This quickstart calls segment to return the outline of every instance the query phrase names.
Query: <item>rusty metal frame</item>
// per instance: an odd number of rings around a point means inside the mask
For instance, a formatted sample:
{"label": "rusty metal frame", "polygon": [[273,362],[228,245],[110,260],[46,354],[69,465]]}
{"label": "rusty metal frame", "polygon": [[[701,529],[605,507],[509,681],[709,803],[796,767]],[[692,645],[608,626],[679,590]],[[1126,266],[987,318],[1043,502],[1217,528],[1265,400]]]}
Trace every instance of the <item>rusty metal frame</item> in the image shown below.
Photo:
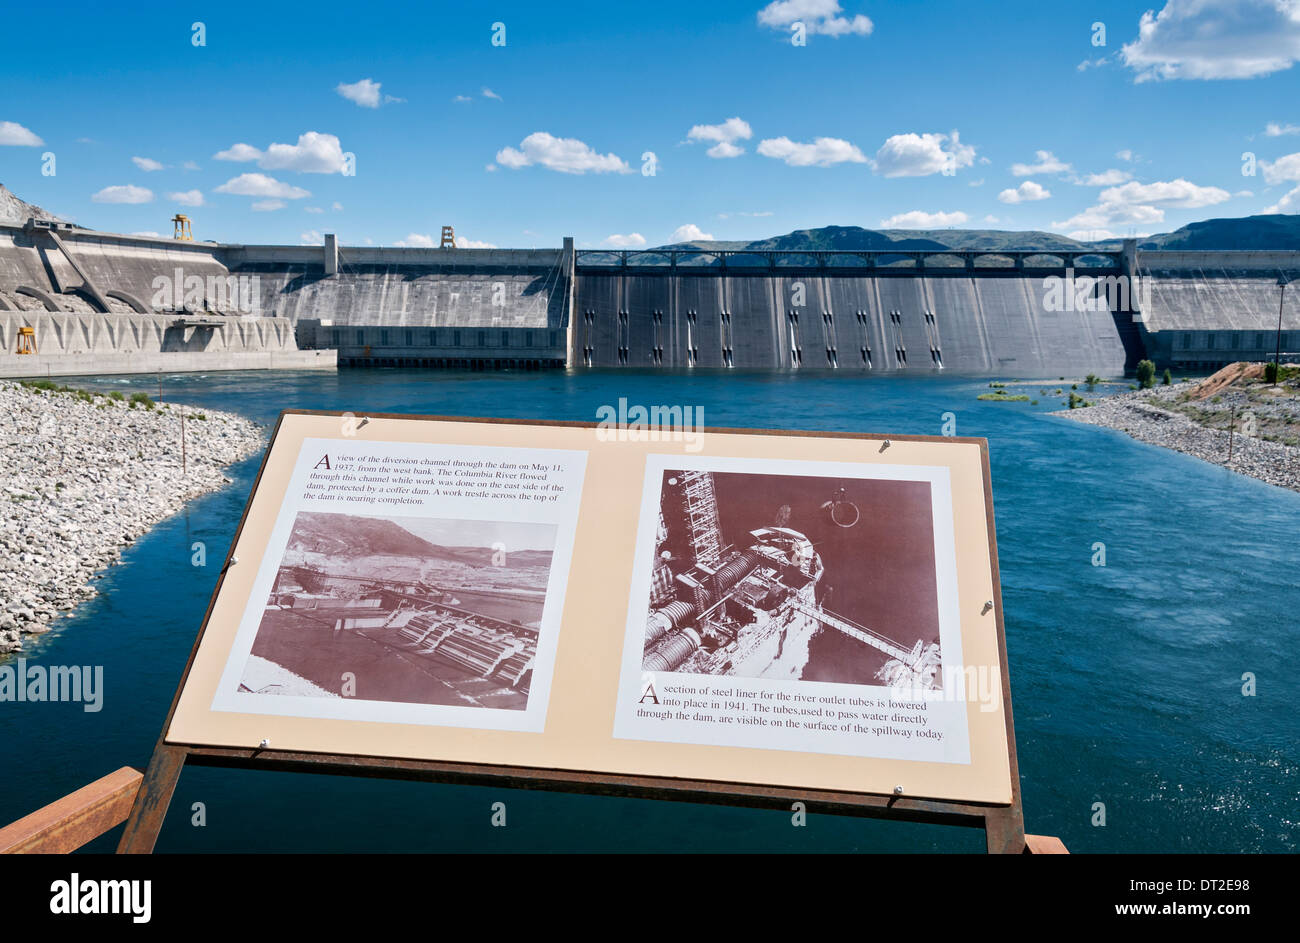
{"label": "rusty metal frame", "polygon": [[[987,440],[981,438],[716,428],[707,428],[706,433],[861,439],[869,441],[962,442],[980,447],[999,661],[1004,683],[1003,705],[1012,791],[1010,805],[947,801],[891,795],[769,786],[759,784],[498,765],[167,743],[166,735],[195,659],[277,435],[286,415],[344,417],[340,411],[290,409],[280,412],[198,633],[119,843],[118,853],[152,853],[184,764],[199,766],[328,774],[452,784],[479,785],[789,810],[791,802],[804,802],[809,812],[979,828],[985,831],[987,852],[1020,854],[1027,852],[1010,691]],[[595,428],[596,423],[367,413],[369,418]]]}

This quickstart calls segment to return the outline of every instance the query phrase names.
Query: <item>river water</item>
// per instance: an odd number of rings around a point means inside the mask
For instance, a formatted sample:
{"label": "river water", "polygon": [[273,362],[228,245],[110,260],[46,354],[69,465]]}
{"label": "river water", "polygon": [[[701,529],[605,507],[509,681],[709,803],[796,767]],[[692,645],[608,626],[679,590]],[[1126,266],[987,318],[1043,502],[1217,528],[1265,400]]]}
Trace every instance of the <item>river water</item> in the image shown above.
{"label": "river water", "polygon": [[[980,402],[988,380],[772,374],[493,374],[390,370],[165,376],[165,399],[237,412],[269,425],[282,407],[592,421],[603,404],[702,406],[704,425],[937,435],[951,412],[956,434],[989,438],[1015,721],[1027,831],[1060,836],[1072,851],[1295,851],[1300,840],[1300,694],[1294,680],[1300,641],[1296,538],[1300,533],[1300,496],[1113,432],[1046,415],[1062,405],[1056,382],[1029,388],[1038,404]],[[182,775],[158,851],[770,851],[981,850],[983,836],[971,830],[811,815],[805,828],[793,827],[788,813],[624,799],[289,774],[193,769]],[[120,766],[147,762],[256,472],[258,458],[232,468],[233,485],[197,501],[135,543],[100,583],[102,593],[24,653],[45,665],[104,665],[103,712],[86,714],[78,704],[0,704],[0,823],[12,820]],[[156,377],[68,380],[80,387],[157,391]],[[211,565],[191,567],[191,544],[205,541]],[[491,805],[507,802],[507,827],[491,827]],[[1105,566],[1093,566],[1097,541],[1105,544]],[[1255,677],[1255,695],[1242,694],[1245,674]],[[91,847],[111,850],[112,836]]]}

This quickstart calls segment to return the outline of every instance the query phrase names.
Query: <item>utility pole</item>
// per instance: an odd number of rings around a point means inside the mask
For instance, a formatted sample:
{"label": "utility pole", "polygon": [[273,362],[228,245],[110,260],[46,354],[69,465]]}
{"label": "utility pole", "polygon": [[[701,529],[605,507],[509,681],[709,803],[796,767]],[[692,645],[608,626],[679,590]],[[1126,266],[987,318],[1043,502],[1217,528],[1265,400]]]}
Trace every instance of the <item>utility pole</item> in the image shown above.
{"label": "utility pole", "polygon": [[1229,429],[1230,435],[1229,452],[1227,464],[1231,464],[1232,460],[1235,426],[1235,405],[1230,407],[1230,418]]}
{"label": "utility pole", "polygon": [[1285,295],[1285,289],[1289,281],[1285,273],[1280,273],[1277,282],[1280,288],[1279,311],[1278,324],[1276,337],[1275,356],[1274,386],[1276,387],[1280,380],[1280,342],[1284,301]]}
{"label": "utility pole", "polygon": [[183,478],[186,474],[186,453],[185,430],[185,415],[183,411],[181,414],[181,436],[182,458],[182,468]]}

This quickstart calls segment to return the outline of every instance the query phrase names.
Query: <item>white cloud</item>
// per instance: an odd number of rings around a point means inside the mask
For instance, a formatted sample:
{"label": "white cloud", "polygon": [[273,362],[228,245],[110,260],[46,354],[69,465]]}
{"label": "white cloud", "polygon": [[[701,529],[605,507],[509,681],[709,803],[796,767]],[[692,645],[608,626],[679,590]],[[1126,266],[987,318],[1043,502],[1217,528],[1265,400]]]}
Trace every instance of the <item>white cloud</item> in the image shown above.
{"label": "white cloud", "polygon": [[969,217],[962,211],[929,213],[923,211],[916,210],[898,214],[880,221],[880,227],[886,229],[919,229],[944,228],[965,223]]}
{"label": "white cloud", "polygon": [[216,192],[237,195],[250,196],[274,199],[298,199],[310,196],[310,191],[290,185],[260,173],[244,173],[230,180],[216,188]]}
{"label": "white cloud", "polygon": [[716,215],[720,219],[727,219],[733,216],[756,218],[760,218],[769,217],[775,214],[771,211],[756,211],[754,212],[740,211],[732,213],[721,212]]}
{"label": "white cloud", "polygon": [[433,248],[441,243],[435,243],[433,236],[426,234],[410,233],[403,240],[399,240],[395,245],[399,247]]}
{"label": "white cloud", "polygon": [[1050,151],[1038,150],[1036,154],[1036,163],[1032,164],[1017,163],[1012,165],[1011,171],[1014,176],[1021,177],[1050,174],[1065,173],[1072,170],[1072,166],[1056,158]]}
{"label": "white cloud", "polygon": [[274,211],[282,209],[287,205],[283,200],[275,199],[267,199],[265,200],[256,201],[251,204],[251,210],[261,212],[270,211]]}
{"label": "white cloud", "polygon": [[182,166],[185,171],[197,171],[201,169],[197,162],[190,160],[192,161],[185,161]]}
{"label": "white cloud", "polygon": [[483,97],[499,101],[503,101],[502,97],[491,89],[487,87],[482,87],[481,92]]}
{"label": "white cloud", "polygon": [[1133,151],[1129,149],[1122,149],[1117,151],[1115,155],[1117,158],[1126,162],[1132,162],[1135,158]]}
{"label": "white cloud", "polygon": [[24,126],[10,121],[0,121],[0,146],[39,146],[45,144],[41,138]]}
{"label": "white cloud", "polygon": [[811,143],[793,142],[786,136],[778,138],[761,140],[756,150],[760,155],[782,160],[789,166],[819,166],[826,167],[845,162],[866,163],[867,159],[858,147],[845,140],[827,137],[818,137]]}
{"label": "white cloud", "polygon": [[324,241],[323,234],[316,230],[310,230],[300,234],[300,239],[303,245],[323,245]]}
{"label": "white cloud", "polygon": [[304,212],[312,214],[324,214],[324,209],[320,207],[310,207],[304,207]]}
{"label": "white cloud", "polygon": [[92,201],[100,203],[131,204],[141,204],[153,201],[154,195],[151,190],[133,185],[121,185],[117,186],[110,186],[100,190],[92,196]]}
{"label": "white cloud", "polygon": [[144,157],[134,156],[130,159],[140,170],[148,172],[159,171],[164,169],[164,165],[158,161]]}
{"label": "white cloud", "polygon": [[625,235],[621,234],[612,234],[605,239],[603,244],[613,248],[625,248],[638,247],[646,245],[647,241],[640,233],[633,232]]}
{"label": "white cloud", "polygon": [[738,140],[749,140],[752,136],[752,130],[749,124],[737,116],[716,125],[694,125],[687,134],[688,140],[717,142],[706,153],[713,158],[732,158],[744,153],[744,149],[733,143]]}
{"label": "white cloud", "polygon": [[1300,4],[1295,0],[1168,0],[1158,14],[1149,10],[1141,16],[1138,38],[1122,47],[1121,55],[1125,64],[1136,73],[1135,81],[1186,79],[1246,79],[1288,69],[1300,56]]}
{"label": "white cloud", "polygon": [[1284,156],[1273,162],[1261,161],[1260,166],[1263,171],[1266,182],[1271,185],[1291,181],[1300,181],[1300,152]]}
{"label": "white cloud", "polygon": [[204,202],[202,192],[196,188],[188,191],[166,193],[167,198],[173,202],[186,206],[195,207],[203,206]]}
{"label": "white cloud", "polygon": [[1118,185],[1132,179],[1132,174],[1126,171],[1118,169],[1109,169],[1101,173],[1087,174],[1081,176],[1077,175],[1070,178],[1071,183],[1082,186],[1101,187]]}
{"label": "white cloud", "polygon": [[996,224],[1000,221],[998,218],[992,215],[986,215],[983,220],[986,224]]}
{"label": "white cloud", "polygon": [[497,153],[496,160],[498,164],[513,170],[532,165],[539,165],[558,172],[575,174],[615,172],[620,173],[633,173],[624,160],[612,153],[601,155],[581,140],[555,137],[545,132],[534,132],[522,140],[519,150],[508,146]]}
{"label": "white cloud", "polygon": [[704,233],[696,224],[684,224],[675,229],[669,241],[673,243],[704,241],[712,241],[714,238],[712,234]]}
{"label": "white cloud", "polygon": [[381,95],[381,89],[382,83],[375,82],[369,78],[364,78],[354,83],[341,83],[334,89],[338,94],[360,106],[375,109],[386,103],[402,102],[405,100],[389,95]]}
{"label": "white cloud", "polygon": [[344,168],[344,156],[338,136],[311,131],[300,135],[296,145],[272,143],[265,152],[245,143],[238,143],[229,148],[214,155],[214,159],[239,162],[256,161],[261,169],[276,170],[289,170],[304,173],[341,173]]}
{"label": "white cloud", "polygon": [[1272,137],[1300,134],[1300,126],[1288,124],[1283,125],[1277,122],[1270,122],[1266,125],[1265,136]]}
{"label": "white cloud", "polygon": [[1006,189],[1000,192],[997,198],[1001,203],[1012,204],[1040,201],[1051,197],[1050,191],[1033,181],[1026,180],[1019,187]]}
{"label": "white cloud", "polygon": [[454,102],[469,102],[473,100],[471,96],[461,95],[456,95],[453,99]]}
{"label": "white cloud", "polygon": [[950,135],[931,133],[920,134],[910,133],[895,135],[888,138],[877,152],[873,165],[876,172],[886,177],[914,177],[946,172],[950,175],[960,168],[973,165],[976,148],[960,143],[958,132],[954,130]]}
{"label": "white cloud", "polygon": [[1120,202],[1132,204],[1150,204],[1176,208],[1199,208],[1223,202],[1231,198],[1227,191],[1216,187],[1196,185],[1182,178],[1171,181],[1143,184],[1132,182],[1102,191],[1100,199],[1104,202]]}
{"label": "white cloud", "polygon": [[1202,187],[1180,178],[1175,180],[1145,184],[1133,182],[1103,190],[1099,197],[1099,203],[1066,220],[1052,223],[1052,228],[1060,231],[1077,232],[1110,231],[1112,227],[1126,225],[1146,226],[1164,222],[1164,208],[1199,208],[1223,202],[1231,198],[1228,192],[1216,187]]}
{"label": "white cloud", "polygon": [[1082,61],[1076,66],[1076,70],[1080,72],[1086,71],[1090,68],[1097,68],[1107,64],[1111,61],[1109,56],[1102,56],[1096,59],[1086,59]]}
{"label": "white cloud", "polygon": [[213,155],[213,159],[238,162],[245,162],[257,160],[262,157],[262,152],[248,144],[238,143],[229,148]]}
{"label": "white cloud", "polygon": [[494,244],[483,241],[478,241],[459,236],[455,237],[455,243],[458,248],[465,249],[494,249],[498,247]]}
{"label": "white cloud", "polygon": [[363,107],[378,108],[381,103],[381,83],[377,83],[368,78],[364,78],[353,84],[341,83],[334,89],[339,95]]}
{"label": "white cloud", "polygon": [[331,209],[335,211],[342,211],[343,207],[341,203],[337,201],[332,203]]}
{"label": "white cloud", "polygon": [[1262,212],[1266,214],[1285,213],[1294,213],[1300,210],[1300,186],[1297,186],[1281,197],[1278,203],[1266,208]]}
{"label": "white cloud", "polygon": [[858,14],[848,17],[842,15],[843,9],[838,0],[773,0],[757,14],[759,24],[787,32],[795,22],[804,22],[807,33],[827,35],[837,38],[844,35],[854,34],[864,36],[871,34],[874,27],[872,22],[866,15]]}
{"label": "white cloud", "polygon": [[1118,234],[1105,229],[1094,229],[1092,230],[1077,230],[1066,233],[1069,238],[1084,242],[1101,241],[1120,238]]}

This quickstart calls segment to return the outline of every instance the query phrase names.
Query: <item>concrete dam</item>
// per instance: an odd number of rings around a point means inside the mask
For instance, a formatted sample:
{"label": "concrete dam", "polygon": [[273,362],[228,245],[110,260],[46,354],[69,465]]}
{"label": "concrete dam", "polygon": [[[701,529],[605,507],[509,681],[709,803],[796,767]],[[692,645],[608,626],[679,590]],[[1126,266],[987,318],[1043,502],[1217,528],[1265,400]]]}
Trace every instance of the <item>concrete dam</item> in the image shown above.
{"label": "concrete dam", "polygon": [[937,373],[1036,378],[1124,374],[1145,356],[1178,370],[1208,370],[1238,359],[1295,358],[1300,348],[1300,307],[1277,277],[1300,278],[1300,252],[1146,252],[1131,241],[1115,252],[954,251],[846,252],[667,250],[575,250],[572,238],[557,249],[431,249],[341,247],[331,234],[318,246],[235,245],[94,232],[53,220],[0,223],[0,377],[199,370],[406,367],[479,369],[752,370]]}

